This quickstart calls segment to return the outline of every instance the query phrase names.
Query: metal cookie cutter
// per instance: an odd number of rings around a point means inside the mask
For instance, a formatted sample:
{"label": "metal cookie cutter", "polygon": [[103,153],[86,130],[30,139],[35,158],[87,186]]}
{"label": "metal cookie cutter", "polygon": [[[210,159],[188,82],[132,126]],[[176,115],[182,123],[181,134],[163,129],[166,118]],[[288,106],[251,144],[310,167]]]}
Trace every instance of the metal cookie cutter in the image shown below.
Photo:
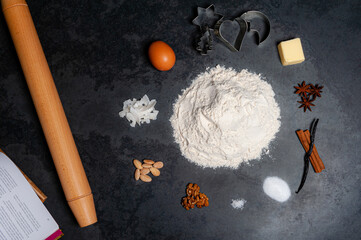
{"label": "metal cookie cutter", "polygon": [[[244,37],[247,31],[251,31],[255,32],[258,38],[258,45],[265,41],[269,35],[270,31],[270,22],[267,16],[261,12],[257,11],[249,11],[234,19],[239,25],[240,29],[237,37],[234,44],[230,43],[221,33],[221,25],[225,22],[222,18],[216,24],[214,30],[215,35],[232,51],[240,51]],[[256,19],[261,19],[263,23],[264,31],[261,37],[262,30],[257,25],[254,29],[252,26],[253,24],[252,22]],[[231,20],[226,20],[227,22]]]}
{"label": "metal cookie cutter", "polygon": [[231,44],[226,38],[225,39],[221,33],[221,28],[222,24],[226,21],[230,21],[231,20],[227,20],[223,21],[223,19],[219,20],[216,24],[214,29],[214,33],[228,48],[232,51],[239,51],[241,47],[243,40],[247,30],[247,22],[243,19],[240,17],[238,17],[233,20],[235,21],[239,24],[240,28],[238,35],[233,46],[232,42]]}
{"label": "metal cookie cutter", "polygon": [[202,33],[202,35],[197,43],[196,50],[202,55],[207,55],[207,52],[213,50],[213,38],[209,27],[207,26],[201,29]]}
{"label": "metal cookie cutter", "polygon": [[198,16],[191,22],[195,25],[199,26],[201,32],[201,36],[198,40],[196,48],[197,52],[198,50],[202,55],[206,55],[208,51],[212,50],[213,48],[213,37],[211,31],[211,30],[217,21],[222,20],[223,16],[215,12],[215,7],[213,4],[206,8],[198,7],[197,10]]}
{"label": "metal cookie cutter", "polygon": [[[245,20],[247,23],[248,27],[248,31],[252,31],[255,32],[258,37],[258,45],[265,41],[269,35],[271,26],[270,22],[267,16],[261,12],[259,11],[249,11],[241,15],[241,18]],[[253,19],[254,20],[258,18],[261,19],[263,22],[264,26],[263,36],[261,36],[262,32],[262,29],[257,29],[257,25],[254,29],[252,26]]]}

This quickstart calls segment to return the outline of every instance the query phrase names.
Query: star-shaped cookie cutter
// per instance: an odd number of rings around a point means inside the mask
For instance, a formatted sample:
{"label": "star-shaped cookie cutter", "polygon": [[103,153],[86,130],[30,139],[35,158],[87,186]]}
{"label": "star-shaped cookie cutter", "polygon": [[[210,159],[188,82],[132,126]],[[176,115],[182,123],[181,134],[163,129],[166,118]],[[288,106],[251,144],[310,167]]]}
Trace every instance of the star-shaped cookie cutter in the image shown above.
{"label": "star-shaped cookie cutter", "polygon": [[216,22],[223,18],[223,15],[219,14],[215,12],[215,7],[213,4],[206,8],[198,7],[197,6],[197,10],[198,16],[192,20],[192,22],[193,24],[198,26],[202,29],[203,27],[207,26],[212,29]]}

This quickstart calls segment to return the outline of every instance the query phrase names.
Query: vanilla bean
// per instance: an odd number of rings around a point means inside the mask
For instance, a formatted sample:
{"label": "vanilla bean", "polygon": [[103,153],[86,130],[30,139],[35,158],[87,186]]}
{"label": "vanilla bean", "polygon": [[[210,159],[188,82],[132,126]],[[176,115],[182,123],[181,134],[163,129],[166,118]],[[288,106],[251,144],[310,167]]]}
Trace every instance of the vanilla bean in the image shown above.
{"label": "vanilla bean", "polygon": [[299,192],[302,188],[303,187],[308,175],[310,159],[309,159],[312,153],[314,144],[315,137],[317,126],[319,119],[316,119],[312,122],[310,130],[310,134],[311,132],[310,139],[310,144],[308,152],[306,153],[304,157],[304,161],[305,165],[304,166],[304,170],[301,182],[299,187],[296,193],[300,193]]}

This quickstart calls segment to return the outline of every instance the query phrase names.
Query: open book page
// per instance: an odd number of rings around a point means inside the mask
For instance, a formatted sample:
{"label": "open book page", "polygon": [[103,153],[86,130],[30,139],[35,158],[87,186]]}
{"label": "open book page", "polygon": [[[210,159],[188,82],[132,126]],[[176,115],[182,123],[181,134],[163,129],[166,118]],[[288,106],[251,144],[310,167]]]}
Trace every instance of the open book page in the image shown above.
{"label": "open book page", "polygon": [[59,229],[59,227],[43,204],[39,199],[25,178],[14,163],[4,154],[0,152],[0,240],[22,240],[24,239],[33,240],[45,239]]}

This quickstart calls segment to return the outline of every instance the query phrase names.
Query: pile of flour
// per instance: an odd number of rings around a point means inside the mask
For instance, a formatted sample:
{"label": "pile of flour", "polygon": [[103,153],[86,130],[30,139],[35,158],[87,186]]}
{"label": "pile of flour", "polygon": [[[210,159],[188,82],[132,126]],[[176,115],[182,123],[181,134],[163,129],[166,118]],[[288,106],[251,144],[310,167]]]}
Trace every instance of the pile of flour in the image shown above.
{"label": "pile of flour", "polygon": [[213,168],[224,167],[237,168],[240,163],[246,163],[253,159],[259,159],[264,151],[268,149],[269,144],[274,138],[280,127],[280,110],[274,98],[274,93],[270,84],[263,80],[260,75],[243,70],[240,72],[220,66],[216,66],[197,76],[189,88],[185,89],[174,105],[174,112],[170,120],[174,131],[175,140],[180,146],[181,152],[186,158],[200,166]]}
{"label": "pile of flour", "polygon": [[263,185],[263,189],[266,194],[271,198],[279,202],[284,202],[288,200],[291,195],[291,193],[290,189],[288,185],[285,181],[278,177],[267,177],[264,182]]}
{"label": "pile of flour", "polygon": [[243,210],[244,206],[247,201],[244,199],[235,199],[237,200],[232,200],[231,206],[236,209],[238,209]]}

